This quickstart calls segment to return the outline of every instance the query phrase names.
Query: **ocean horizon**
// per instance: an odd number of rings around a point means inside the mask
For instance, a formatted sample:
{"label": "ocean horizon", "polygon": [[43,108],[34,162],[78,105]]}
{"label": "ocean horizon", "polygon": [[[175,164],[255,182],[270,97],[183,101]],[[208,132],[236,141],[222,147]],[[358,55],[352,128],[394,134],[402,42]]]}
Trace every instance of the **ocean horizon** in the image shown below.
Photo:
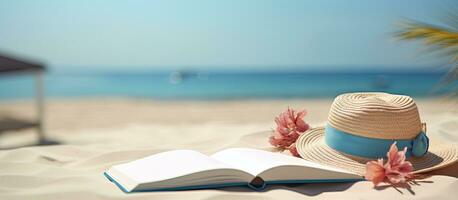
{"label": "ocean horizon", "polygon": [[[138,70],[129,72],[121,71],[106,72],[102,71],[86,71],[50,72],[45,74],[45,89],[47,97],[129,97],[162,100],[217,100],[240,99],[279,99],[302,98],[332,98],[339,94],[347,92],[372,91],[385,92],[408,95],[416,97],[430,97],[443,95],[450,91],[450,87],[438,87],[446,72],[442,71],[367,71],[357,70],[335,71],[295,71],[291,70],[261,71],[229,71],[182,70],[176,71],[158,71]],[[8,75],[0,76],[0,100],[23,99],[34,97],[33,85],[34,81],[33,76],[25,75]]]}

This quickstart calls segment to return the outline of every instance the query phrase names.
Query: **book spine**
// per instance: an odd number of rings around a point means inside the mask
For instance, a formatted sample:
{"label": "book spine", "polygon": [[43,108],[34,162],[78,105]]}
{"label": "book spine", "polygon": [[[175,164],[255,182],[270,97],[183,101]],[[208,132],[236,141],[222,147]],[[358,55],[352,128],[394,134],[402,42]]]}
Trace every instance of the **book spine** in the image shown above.
{"label": "book spine", "polygon": [[264,190],[266,186],[266,182],[263,179],[259,177],[255,177],[249,184],[248,182],[248,187],[249,187],[254,190],[259,191],[263,190],[263,188]]}

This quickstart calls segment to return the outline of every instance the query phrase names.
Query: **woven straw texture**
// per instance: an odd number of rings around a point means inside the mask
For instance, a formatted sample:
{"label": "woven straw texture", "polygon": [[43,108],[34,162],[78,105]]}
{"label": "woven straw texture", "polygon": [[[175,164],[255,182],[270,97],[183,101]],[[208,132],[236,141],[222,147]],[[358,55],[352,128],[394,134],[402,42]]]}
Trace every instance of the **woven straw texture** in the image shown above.
{"label": "woven straw texture", "polygon": [[[303,159],[330,166],[338,167],[364,176],[366,162],[375,159],[370,159],[353,156],[339,152],[327,146],[324,140],[324,127],[318,127],[320,128],[315,128],[302,134],[297,141],[296,146],[299,153]],[[458,160],[458,152],[457,148],[451,145],[444,144],[435,139],[430,137],[430,147],[427,154],[420,158],[407,158],[408,161],[412,162],[414,169],[414,173],[421,173],[430,171],[447,166]]]}
{"label": "woven straw texture", "polygon": [[392,95],[385,93],[348,93],[336,97],[331,107],[328,118],[328,123],[335,128],[342,131],[356,135],[372,138],[389,139],[410,139],[415,138],[422,129],[422,125],[417,107],[415,103],[411,97],[400,95]]}
{"label": "woven straw texture", "polygon": [[[415,102],[409,96],[393,95],[385,93],[351,93],[338,96],[334,101],[330,111],[328,124],[337,129],[357,135],[366,137],[386,139],[410,139],[415,137],[422,129],[422,125]],[[301,134],[296,143],[297,149],[302,158],[311,161],[330,166],[334,166],[354,172],[361,175],[365,174],[365,165],[370,159],[353,156],[339,152],[326,145],[324,138],[324,127],[318,127]],[[419,158],[407,158],[413,165],[414,169],[414,173],[421,173],[444,167],[453,163],[458,160],[458,149],[453,145],[441,143],[429,134],[430,142],[429,149],[426,155]]]}

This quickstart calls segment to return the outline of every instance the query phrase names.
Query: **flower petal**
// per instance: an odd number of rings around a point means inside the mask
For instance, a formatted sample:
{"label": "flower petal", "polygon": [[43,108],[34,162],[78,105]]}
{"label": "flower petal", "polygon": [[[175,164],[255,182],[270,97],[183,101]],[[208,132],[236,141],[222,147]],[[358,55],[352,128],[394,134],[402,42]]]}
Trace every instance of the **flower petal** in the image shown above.
{"label": "flower petal", "polygon": [[275,131],[269,139],[269,142],[274,146],[278,148],[286,149],[290,147],[297,139],[301,134],[310,128],[308,124],[304,122],[302,118],[304,117],[306,113],[305,110],[296,113],[296,111],[288,107],[288,109],[280,114],[275,118],[275,122],[277,126],[275,129]]}
{"label": "flower petal", "polygon": [[383,166],[383,159],[379,159],[378,161],[371,161],[366,163],[366,171],[365,176],[366,180],[372,181],[375,186],[379,184],[380,182],[384,181],[385,177],[385,169]]}

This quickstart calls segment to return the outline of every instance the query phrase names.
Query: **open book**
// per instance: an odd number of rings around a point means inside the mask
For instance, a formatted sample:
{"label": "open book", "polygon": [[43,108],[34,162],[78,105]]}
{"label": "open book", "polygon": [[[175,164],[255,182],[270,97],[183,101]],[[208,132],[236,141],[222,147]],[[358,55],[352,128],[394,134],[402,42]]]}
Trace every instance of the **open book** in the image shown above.
{"label": "open book", "polygon": [[130,162],[113,166],[104,173],[107,178],[118,186],[123,192],[145,191],[187,190],[192,189],[215,188],[231,186],[248,186],[254,189],[263,189],[266,184],[297,183],[324,182],[340,182],[357,181],[363,179],[359,175],[339,169],[325,166],[314,163],[298,158],[286,155],[259,150],[244,148],[232,148],[220,151],[210,156],[191,150],[175,150],[160,153]]}

